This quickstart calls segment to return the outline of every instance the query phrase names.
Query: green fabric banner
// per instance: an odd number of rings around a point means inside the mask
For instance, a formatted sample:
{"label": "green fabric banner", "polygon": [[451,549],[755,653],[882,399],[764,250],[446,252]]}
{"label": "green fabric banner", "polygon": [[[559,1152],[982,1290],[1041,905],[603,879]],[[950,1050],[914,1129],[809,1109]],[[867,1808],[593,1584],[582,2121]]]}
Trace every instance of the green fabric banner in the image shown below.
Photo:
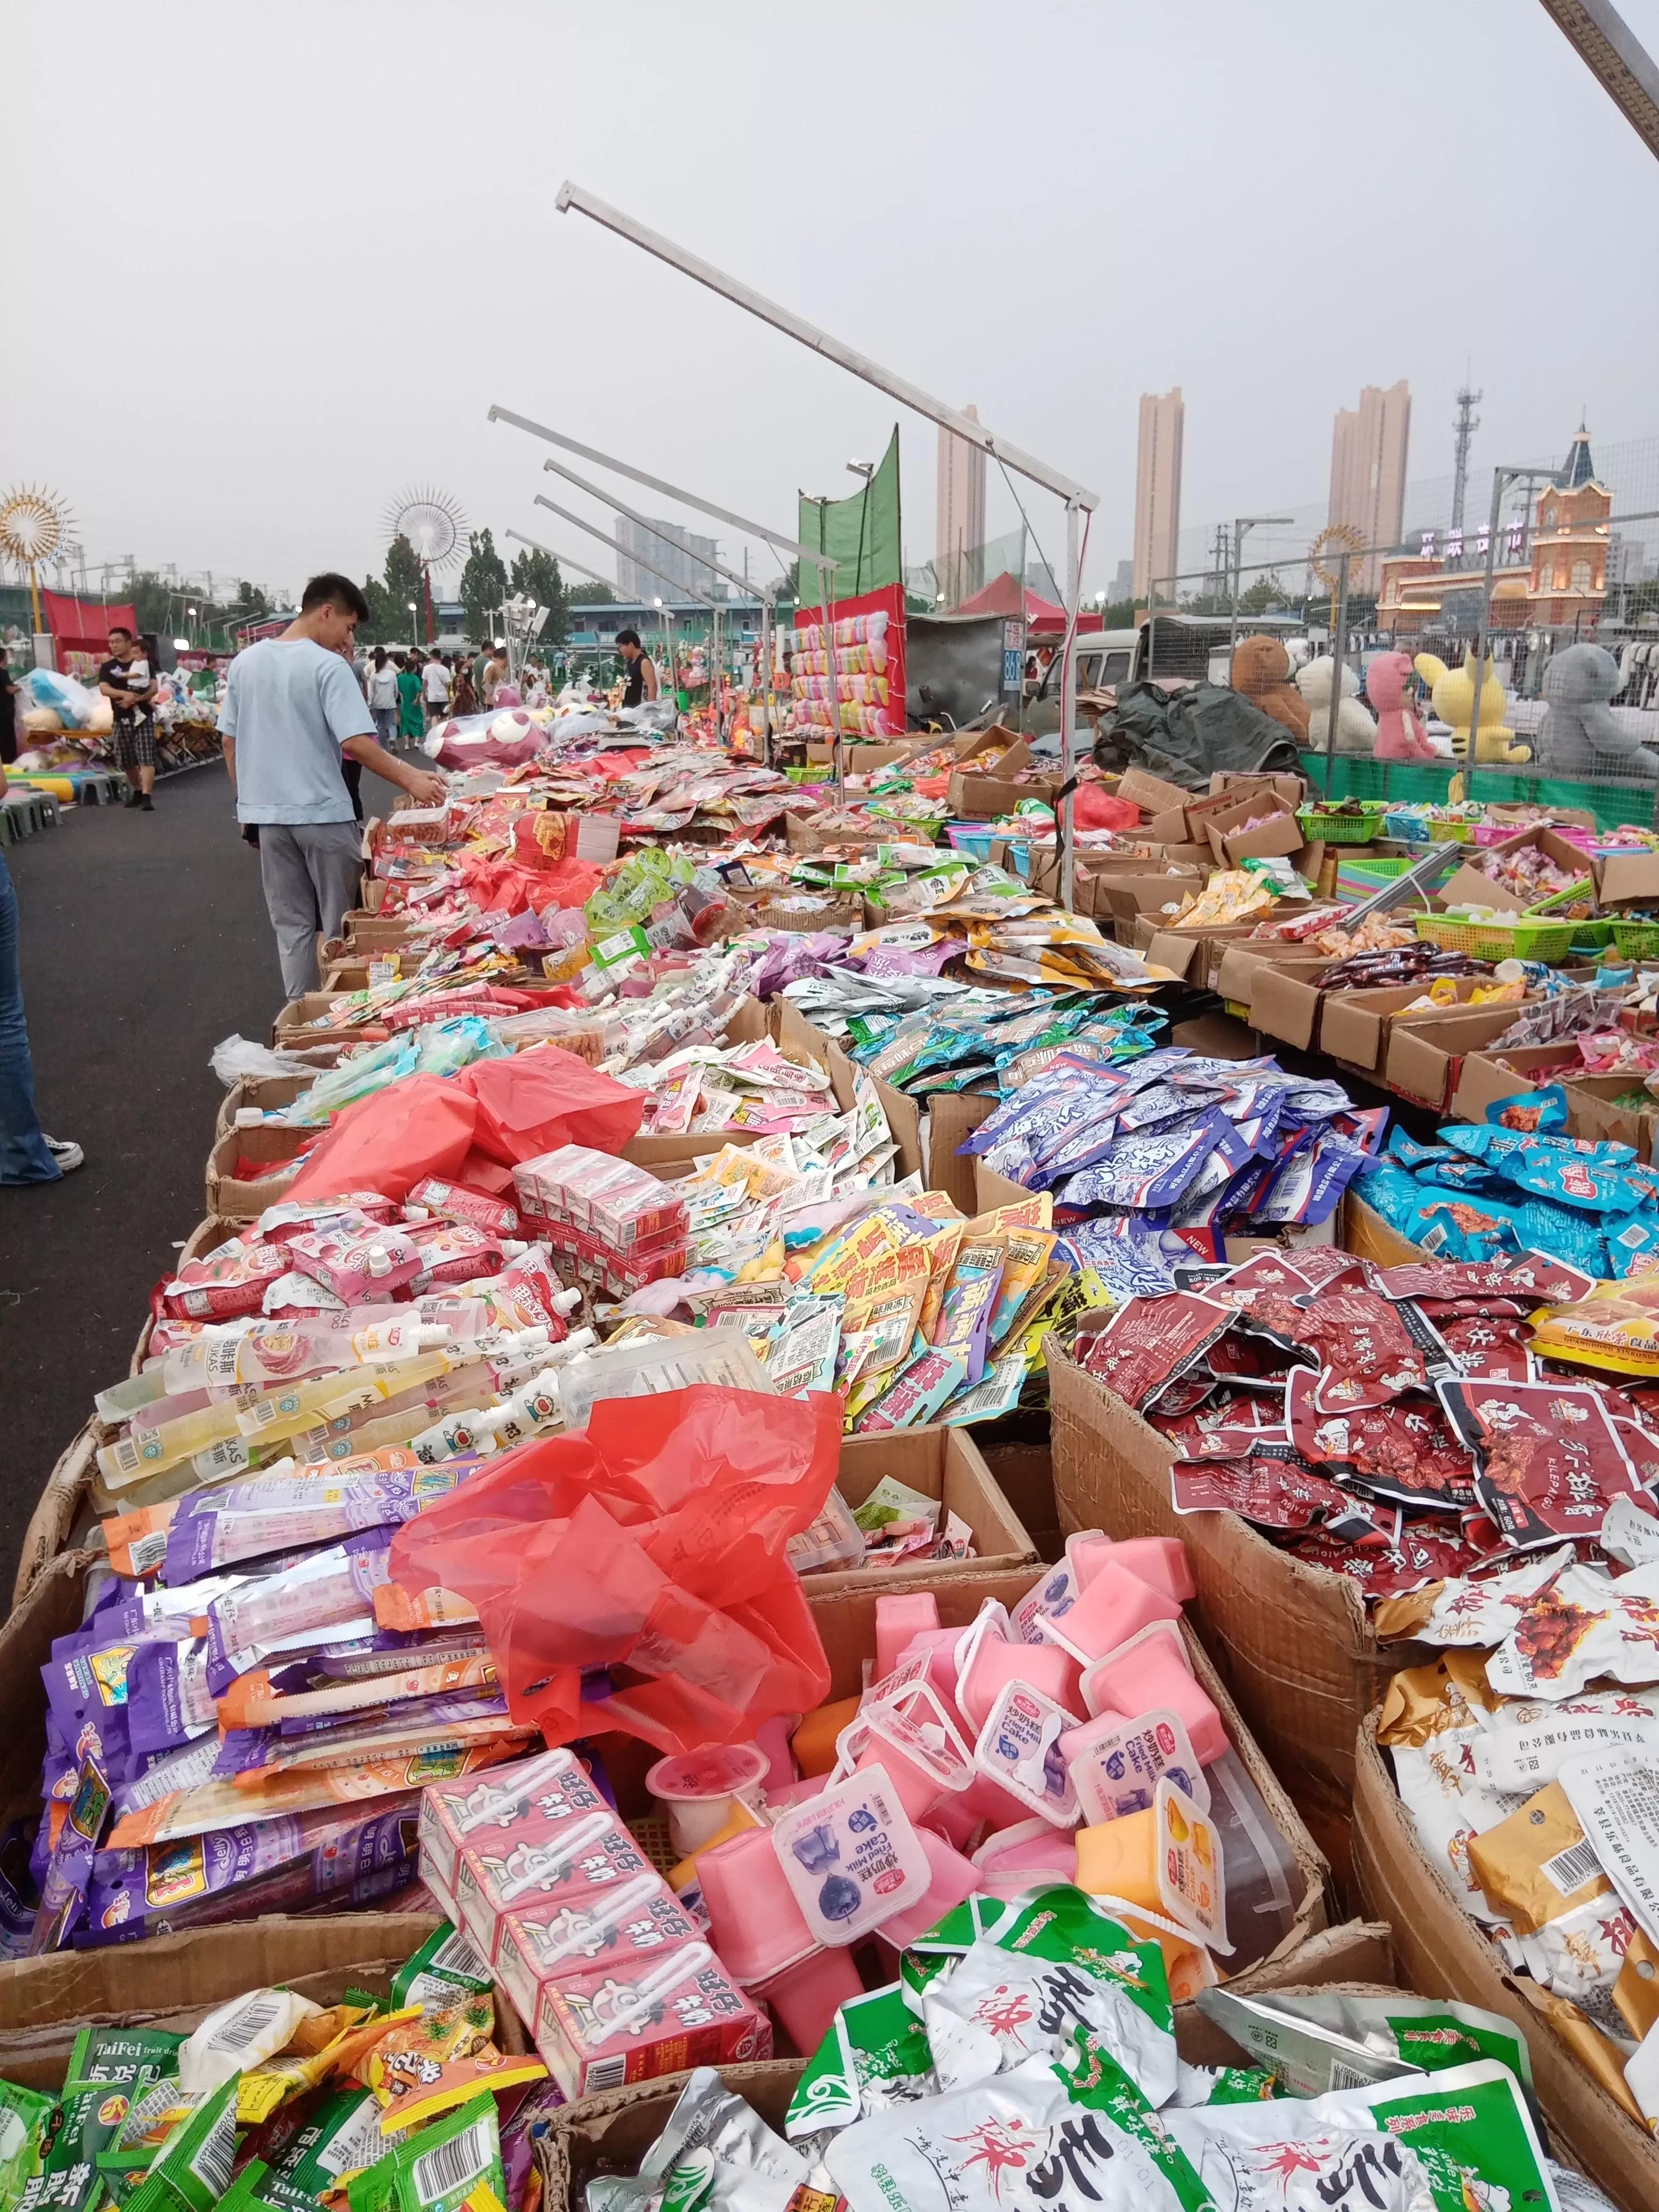
{"label": "green fabric banner", "polygon": [[[1597,828],[1655,827],[1656,787],[1650,784],[1603,785],[1536,775],[1478,762],[1468,778],[1467,796],[1486,803],[1552,806],[1590,811]],[[1407,762],[1380,762],[1369,756],[1338,754],[1334,757],[1334,798],[1444,803],[1452,775],[1464,772],[1457,763],[1432,764]],[[1326,757],[1308,750],[1301,754],[1302,771],[1315,793],[1324,790]]]}
{"label": "green fabric banner", "polygon": [[[840,563],[830,577],[830,591],[837,603],[902,582],[898,428],[896,423],[885,455],[864,487],[846,499],[824,502],[800,495],[797,534],[800,543],[823,550]],[[799,581],[802,601],[811,605],[818,602],[818,572],[810,562],[801,562]]]}

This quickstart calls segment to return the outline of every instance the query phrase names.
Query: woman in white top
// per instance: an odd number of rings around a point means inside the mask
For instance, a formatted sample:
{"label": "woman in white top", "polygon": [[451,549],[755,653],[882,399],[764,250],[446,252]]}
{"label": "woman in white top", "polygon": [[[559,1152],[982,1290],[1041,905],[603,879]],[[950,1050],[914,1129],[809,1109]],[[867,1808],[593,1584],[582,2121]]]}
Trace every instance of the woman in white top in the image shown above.
{"label": "woman in white top", "polygon": [[450,672],[441,656],[434,650],[427,661],[422,672],[428,729],[446,718],[451,693]]}
{"label": "woman in white top", "polygon": [[374,722],[378,742],[388,749],[394,749],[397,742],[399,702],[397,684],[397,671],[382,645],[374,647],[371,662],[366,674],[366,700]]}

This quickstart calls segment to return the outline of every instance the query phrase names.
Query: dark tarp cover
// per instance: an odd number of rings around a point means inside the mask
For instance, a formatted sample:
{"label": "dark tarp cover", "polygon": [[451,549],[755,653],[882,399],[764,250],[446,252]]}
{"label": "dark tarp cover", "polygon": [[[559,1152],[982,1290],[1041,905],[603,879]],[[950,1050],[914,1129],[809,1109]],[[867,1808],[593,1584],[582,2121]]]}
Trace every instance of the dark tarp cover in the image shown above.
{"label": "dark tarp cover", "polygon": [[1212,772],[1299,774],[1300,767],[1295,743],[1286,729],[1230,688],[1205,683],[1178,690],[1141,682],[1120,688],[1116,706],[1103,716],[1093,750],[1097,763],[1112,771],[1134,765],[1190,791],[1207,791]]}

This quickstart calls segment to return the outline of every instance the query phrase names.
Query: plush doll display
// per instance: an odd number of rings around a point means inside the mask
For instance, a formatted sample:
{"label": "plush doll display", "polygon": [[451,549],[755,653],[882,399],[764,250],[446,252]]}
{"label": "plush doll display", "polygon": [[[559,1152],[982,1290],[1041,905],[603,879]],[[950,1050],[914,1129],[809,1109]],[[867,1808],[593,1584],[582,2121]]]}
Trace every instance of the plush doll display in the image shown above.
{"label": "plush doll display", "polygon": [[1407,696],[1414,671],[1410,655],[1396,651],[1379,654],[1366,665],[1365,689],[1378,718],[1374,757],[1385,760],[1433,760],[1436,757],[1419,719]]}
{"label": "plush doll display", "polygon": [[1283,725],[1301,745],[1308,738],[1309,706],[1290,678],[1291,657],[1278,639],[1262,634],[1240,639],[1231,655],[1230,675],[1231,686],[1261,711]]}
{"label": "plush doll display", "polygon": [[[1462,668],[1449,668],[1431,653],[1419,653],[1414,661],[1416,672],[1430,687],[1435,715],[1451,727],[1453,751],[1460,759],[1470,758],[1469,732],[1474,698],[1476,662],[1473,649],[1468,649]],[[1502,723],[1508,695],[1496,677],[1492,658],[1488,655],[1481,686],[1479,731],[1473,757],[1484,761],[1523,762],[1531,758],[1531,746],[1515,742],[1515,732]]]}
{"label": "plush doll display", "polygon": [[[1342,672],[1341,696],[1337,708],[1335,750],[1345,753],[1373,754],[1376,735],[1376,725],[1358,699],[1359,684],[1356,673],[1345,664]],[[1314,750],[1325,750],[1335,660],[1330,655],[1321,655],[1297,671],[1296,686],[1310,708],[1307,743]]]}
{"label": "plush doll display", "polygon": [[1659,755],[1643,744],[1638,735],[1620,724],[1609,702],[1624,679],[1614,656],[1598,646],[1580,642],[1557,653],[1548,663],[1541,687],[1547,708],[1539,735],[1538,766],[1549,774],[1576,778],[1605,775],[1659,781]]}

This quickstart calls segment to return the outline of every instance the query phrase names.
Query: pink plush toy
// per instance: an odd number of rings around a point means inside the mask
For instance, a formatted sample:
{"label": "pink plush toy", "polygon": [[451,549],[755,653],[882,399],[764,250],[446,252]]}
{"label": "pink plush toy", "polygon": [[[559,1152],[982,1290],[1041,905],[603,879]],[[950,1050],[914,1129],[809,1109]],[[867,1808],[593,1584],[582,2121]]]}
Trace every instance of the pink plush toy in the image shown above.
{"label": "pink plush toy", "polygon": [[1401,651],[1377,655],[1365,669],[1365,691],[1377,718],[1377,730],[1373,757],[1387,760],[1436,759],[1417,714],[1403,703],[1414,672],[1412,658]]}

